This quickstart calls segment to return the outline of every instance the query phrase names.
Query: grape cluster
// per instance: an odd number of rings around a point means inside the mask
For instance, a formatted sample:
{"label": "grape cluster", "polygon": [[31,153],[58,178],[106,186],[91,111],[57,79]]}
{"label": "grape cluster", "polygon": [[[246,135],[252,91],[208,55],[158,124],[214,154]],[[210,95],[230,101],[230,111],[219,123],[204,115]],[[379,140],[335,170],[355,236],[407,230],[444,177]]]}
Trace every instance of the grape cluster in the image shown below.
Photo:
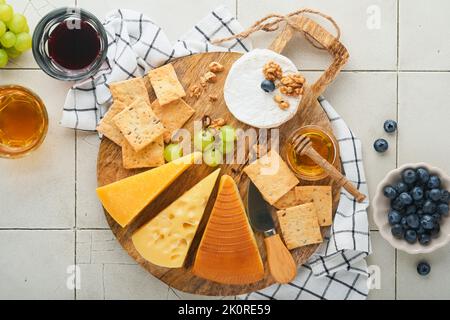
{"label": "grape cluster", "polygon": [[16,58],[26,51],[30,49],[32,45],[32,38],[29,32],[29,28],[26,17],[20,13],[15,13],[11,5],[7,4],[5,0],[0,0],[0,68],[4,67],[8,64],[9,58]]}

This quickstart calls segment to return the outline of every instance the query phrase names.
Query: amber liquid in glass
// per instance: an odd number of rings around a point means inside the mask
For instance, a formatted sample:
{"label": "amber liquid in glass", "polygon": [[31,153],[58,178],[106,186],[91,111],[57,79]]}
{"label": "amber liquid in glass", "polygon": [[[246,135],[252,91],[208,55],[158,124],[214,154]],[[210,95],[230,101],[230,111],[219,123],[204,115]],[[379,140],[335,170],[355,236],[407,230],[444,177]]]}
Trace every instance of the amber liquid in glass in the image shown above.
{"label": "amber liquid in glass", "polygon": [[48,119],[45,107],[40,99],[29,90],[20,86],[0,86],[0,157],[12,158],[22,156],[38,147],[42,142],[47,131],[48,123]]}
{"label": "amber liquid in glass", "polygon": [[[288,160],[294,171],[301,175],[305,177],[309,177],[312,179],[319,177],[325,174],[324,170],[314,162],[310,158],[306,156],[301,156],[295,152],[294,148],[291,142],[288,145],[287,152]],[[300,135],[303,134],[308,136],[312,143],[313,148],[325,159],[329,162],[333,164],[335,157],[335,148],[333,143],[327,135],[320,131],[310,128],[305,130],[307,131],[297,133]]]}

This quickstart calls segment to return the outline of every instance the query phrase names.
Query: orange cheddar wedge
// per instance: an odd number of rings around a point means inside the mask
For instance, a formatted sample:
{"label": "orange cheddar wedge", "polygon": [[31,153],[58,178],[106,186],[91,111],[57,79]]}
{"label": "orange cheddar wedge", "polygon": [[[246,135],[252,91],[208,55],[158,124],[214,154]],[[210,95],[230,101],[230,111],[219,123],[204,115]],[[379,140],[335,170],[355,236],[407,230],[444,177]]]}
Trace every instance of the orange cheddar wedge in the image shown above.
{"label": "orange cheddar wedge", "polygon": [[131,221],[178,177],[193,164],[203,157],[201,153],[196,152],[154,169],[141,173],[107,185],[97,188],[96,192],[103,206],[113,219],[122,227],[127,226]]}
{"label": "orange cheddar wedge", "polygon": [[154,219],[144,225],[132,235],[132,240],[136,249],[144,259],[158,266],[169,268],[181,268],[183,265],[191,244],[203,215],[209,199],[215,185],[221,169],[218,169],[185,193],[157,215]]}
{"label": "orange cheddar wedge", "polygon": [[262,279],[264,275],[264,269],[262,261],[253,232],[251,228],[237,187],[234,181],[230,176],[224,175],[221,179],[217,198],[212,211],[205,231],[198,249],[192,272],[199,277],[223,284],[234,285],[241,285],[253,283]]}

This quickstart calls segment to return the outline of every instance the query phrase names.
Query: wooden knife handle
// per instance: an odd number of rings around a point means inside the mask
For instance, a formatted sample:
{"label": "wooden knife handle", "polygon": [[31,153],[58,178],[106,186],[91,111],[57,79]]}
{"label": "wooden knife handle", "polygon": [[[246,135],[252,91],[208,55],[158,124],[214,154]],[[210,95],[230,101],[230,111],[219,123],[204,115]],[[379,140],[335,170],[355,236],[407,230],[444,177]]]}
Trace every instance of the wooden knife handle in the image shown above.
{"label": "wooden knife handle", "polygon": [[268,263],[270,272],[274,279],[279,283],[283,284],[291,282],[297,274],[297,267],[291,254],[282,241],[279,235],[275,233],[275,235],[265,238],[265,242],[267,254]]}
{"label": "wooden knife handle", "polygon": [[344,187],[349,193],[355,197],[356,201],[362,202],[366,199],[366,195],[362,194],[354,185],[331,164],[326,160],[313,148],[309,146],[304,152],[305,154],[326,171],[329,175],[336,183],[340,187]]}

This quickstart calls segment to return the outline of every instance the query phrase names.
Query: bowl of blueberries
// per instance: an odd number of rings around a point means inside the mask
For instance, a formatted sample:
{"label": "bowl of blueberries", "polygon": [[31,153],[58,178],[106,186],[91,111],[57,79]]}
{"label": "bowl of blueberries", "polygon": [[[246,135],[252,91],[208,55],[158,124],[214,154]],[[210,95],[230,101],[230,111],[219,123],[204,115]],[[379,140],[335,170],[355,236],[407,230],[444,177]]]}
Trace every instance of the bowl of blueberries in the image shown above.
{"label": "bowl of blueberries", "polygon": [[408,164],[390,172],[378,186],[374,200],[374,220],[379,229],[382,236],[395,248],[411,254],[418,254],[429,253],[447,244],[450,239],[450,221],[449,217],[450,187],[450,177],[440,169],[436,168],[424,163]]}

